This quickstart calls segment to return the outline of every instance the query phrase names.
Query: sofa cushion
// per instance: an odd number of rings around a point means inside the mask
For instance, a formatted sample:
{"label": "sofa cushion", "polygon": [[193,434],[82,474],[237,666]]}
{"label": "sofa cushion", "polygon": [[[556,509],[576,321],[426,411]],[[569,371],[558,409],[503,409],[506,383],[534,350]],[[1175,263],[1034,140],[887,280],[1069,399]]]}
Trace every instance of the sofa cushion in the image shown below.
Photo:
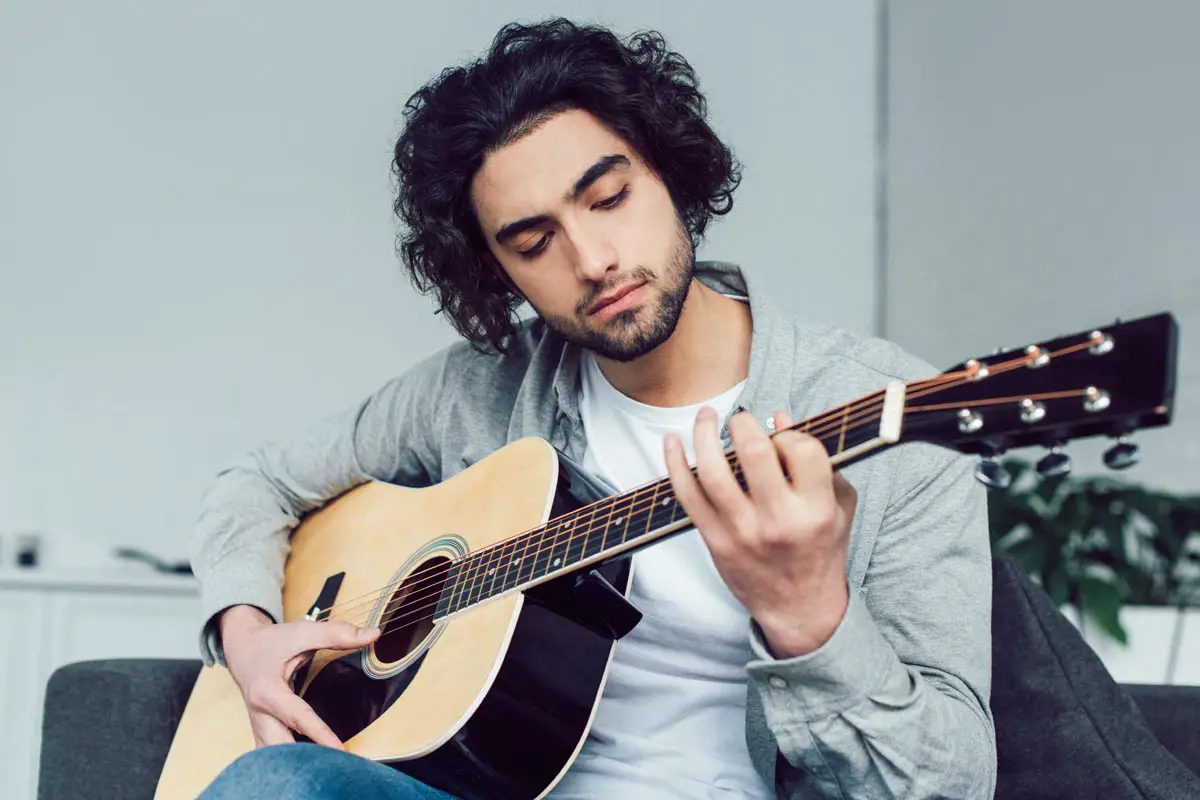
{"label": "sofa cushion", "polygon": [[1000,558],[993,561],[993,676],[991,702],[996,728],[998,765],[997,798],[1145,798],[1149,800],[1195,800],[1200,797],[1200,780],[1157,741],[1134,701],[1110,676],[1100,660],[1044,592],[1012,560]]}

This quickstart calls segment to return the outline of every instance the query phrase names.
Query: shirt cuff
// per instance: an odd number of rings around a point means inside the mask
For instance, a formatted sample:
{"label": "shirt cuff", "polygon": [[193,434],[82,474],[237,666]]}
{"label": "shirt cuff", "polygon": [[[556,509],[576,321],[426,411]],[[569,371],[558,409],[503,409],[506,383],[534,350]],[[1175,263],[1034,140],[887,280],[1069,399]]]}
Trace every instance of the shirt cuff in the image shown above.
{"label": "shirt cuff", "polygon": [[199,635],[200,656],[205,666],[226,665],[218,621],[222,611],[237,605],[248,605],[258,608],[274,622],[279,622],[283,617],[281,592],[271,581],[263,582],[263,566],[253,561],[240,561],[231,558],[218,563],[212,571],[213,577],[202,583],[203,589],[202,602],[206,618]]}
{"label": "shirt cuff", "polygon": [[831,637],[818,649],[805,655],[786,659],[776,659],[770,651],[763,633],[756,622],[751,622],[750,644],[756,658],[747,664],[749,678],[760,694],[770,727],[806,723],[840,713],[862,702],[872,690],[881,685],[892,668],[899,664],[898,656],[879,632],[859,592],[851,591],[846,613]]}

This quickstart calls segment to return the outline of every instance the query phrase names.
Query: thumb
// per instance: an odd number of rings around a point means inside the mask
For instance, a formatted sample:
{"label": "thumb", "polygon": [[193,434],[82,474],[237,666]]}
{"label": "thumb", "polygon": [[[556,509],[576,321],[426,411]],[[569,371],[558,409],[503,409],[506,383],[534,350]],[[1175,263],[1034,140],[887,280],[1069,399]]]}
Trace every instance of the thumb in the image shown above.
{"label": "thumb", "polygon": [[366,646],[377,638],[380,632],[378,628],[360,628],[347,621],[329,621],[327,622],[313,622],[305,627],[305,635],[303,639],[304,649],[308,650],[329,649],[351,650]]}

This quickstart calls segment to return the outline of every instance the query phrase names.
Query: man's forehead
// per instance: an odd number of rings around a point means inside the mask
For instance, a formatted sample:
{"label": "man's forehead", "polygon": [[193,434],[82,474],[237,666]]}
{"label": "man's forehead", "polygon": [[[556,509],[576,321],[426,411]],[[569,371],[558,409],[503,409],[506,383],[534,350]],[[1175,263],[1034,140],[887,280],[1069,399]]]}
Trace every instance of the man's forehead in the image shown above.
{"label": "man's forehead", "polygon": [[505,214],[539,213],[544,208],[561,203],[579,178],[600,159],[615,154],[634,156],[625,142],[585,111],[570,110],[551,118],[524,136],[489,154],[474,179],[472,190],[476,206]]}

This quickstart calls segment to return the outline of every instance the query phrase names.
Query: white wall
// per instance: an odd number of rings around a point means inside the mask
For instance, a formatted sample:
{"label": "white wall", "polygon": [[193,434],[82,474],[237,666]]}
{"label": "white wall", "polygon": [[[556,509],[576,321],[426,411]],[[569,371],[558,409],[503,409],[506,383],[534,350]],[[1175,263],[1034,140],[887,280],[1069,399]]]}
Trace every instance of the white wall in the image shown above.
{"label": "white wall", "polygon": [[703,255],[738,260],[776,283],[780,299],[811,318],[869,333],[873,329],[876,23],[874,2],[700,5],[682,0],[594,4],[557,2],[325,3],[42,2],[11,0],[0,7],[0,479],[0,535],[34,526],[47,532],[51,564],[92,564],[117,542],[140,545],[170,557],[182,557],[201,494],[215,472],[246,448],[347,405],[455,336],[404,279],[394,254],[388,163],[404,99],[443,66],[482,50],[500,25],[513,18],[535,19],[552,12],[595,18],[623,29],[658,27],[698,70],[719,130],[748,165],[734,214],[716,225]]}
{"label": "white wall", "polygon": [[[1175,422],[1171,428],[1141,434],[1146,462],[1127,473],[1129,479],[1179,491],[1200,492],[1200,206],[1200,113],[1195,76],[1200,75],[1200,4],[1186,0],[1131,3],[1118,0],[989,3],[931,0],[889,4],[887,48],[887,145],[886,334],[945,366],[1003,345],[1010,346],[1163,310],[1174,311],[1183,329]],[[1096,472],[1106,443],[1071,445],[1079,472]]]}

